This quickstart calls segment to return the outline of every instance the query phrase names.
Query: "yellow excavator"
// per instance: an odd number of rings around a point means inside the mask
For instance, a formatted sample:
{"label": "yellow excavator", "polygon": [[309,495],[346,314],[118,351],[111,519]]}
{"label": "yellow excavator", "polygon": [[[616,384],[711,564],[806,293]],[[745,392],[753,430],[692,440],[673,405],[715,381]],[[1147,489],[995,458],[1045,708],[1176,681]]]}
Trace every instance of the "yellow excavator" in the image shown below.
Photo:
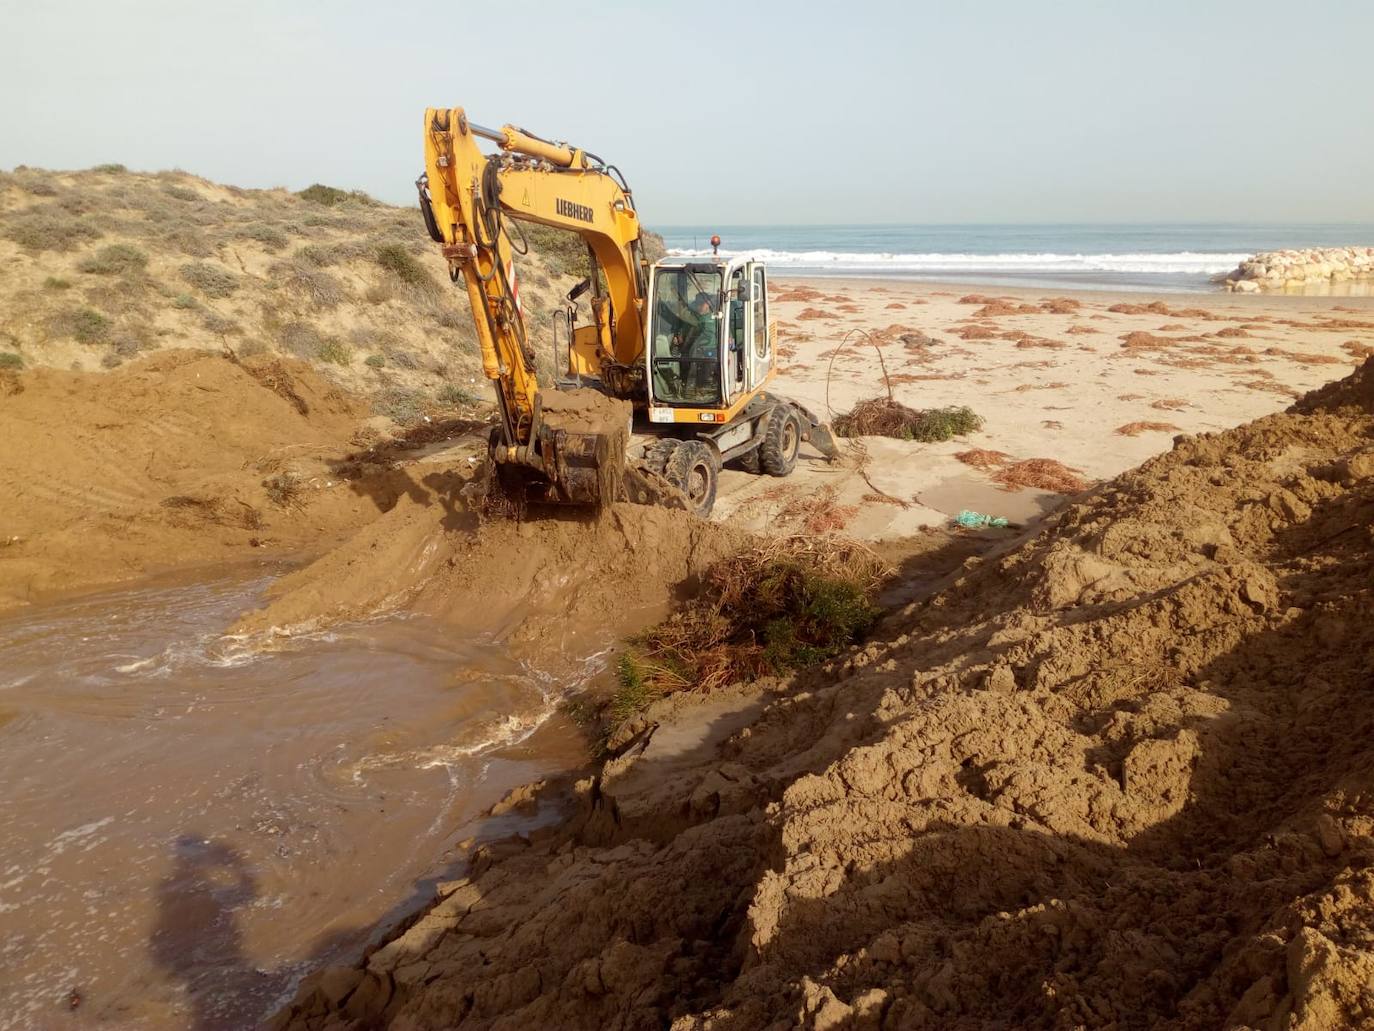
{"label": "yellow excavator", "polygon": [[[705,517],[714,503],[719,469],[727,462],[751,472],[786,477],[793,469],[802,440],[832,459],[836,450],[829,429],[802,405],[764,389],[774,370],[776,332],[768,317],[767,274],[763,264],[746,256],[646,260],[631,191],[617,168],[585,150],[508,125],[496,131],[470,122],[462,108],[430,109],[425,112],[425,171],[417,182],[425,225],[448,263],[451,281],[464,283],[473,313],[485,376],[494,382],[500,418],[492,434],[489,457],[505,485],[532,500],[592,505],[618,500],[680,504]],[[522,220],[574,233],[587,245],[591,274],[567,294],[565,307],[554,314],[555,391],[586,387],[632,403],[636,438],[648,438],[636,458],[627,457],[625,433],[579,432],[544,418],[558,398],[542,390],[519,293],[515,256],[525,253]],[[586,295],[590,312],[581,323],[580,300]],[[492,154],[481,150],[479,139],[496,145]]]}

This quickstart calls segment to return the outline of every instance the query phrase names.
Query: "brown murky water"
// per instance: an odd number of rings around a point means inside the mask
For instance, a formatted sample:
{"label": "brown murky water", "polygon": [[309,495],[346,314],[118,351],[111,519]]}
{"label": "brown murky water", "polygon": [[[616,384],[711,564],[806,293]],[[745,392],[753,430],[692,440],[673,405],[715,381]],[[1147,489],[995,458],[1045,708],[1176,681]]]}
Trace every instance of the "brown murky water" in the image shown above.
{"label": "brown murky water", "polygon": [[[277,644],[269,653],[221,634],[260,595],[272,575],[259,570],[211,583],[163,582],[67,601],[0,621],[0,1027],[250,1027],[289,995],[305,971],[358,950],[378,921],[397,916],[427,898],[428,883],[456,842],[482,828],[476,816],[515,784],[577,765],[584,753],[574,731],[552,714],[559,694],[574,685],[523,666],[493,642],[455,639],[452,629],[416,618],[376,620]],[[557,816],[540,812],[526,824]]]}

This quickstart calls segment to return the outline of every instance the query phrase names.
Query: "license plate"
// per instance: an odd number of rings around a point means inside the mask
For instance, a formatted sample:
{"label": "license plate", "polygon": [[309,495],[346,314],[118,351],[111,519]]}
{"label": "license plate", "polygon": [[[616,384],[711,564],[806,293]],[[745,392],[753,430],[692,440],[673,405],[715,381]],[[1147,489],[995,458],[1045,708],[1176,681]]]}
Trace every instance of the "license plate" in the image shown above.
{"label": "license plate", "polygon": [[674,421],[673,409],[669,408],[652,407],[649,411],[649,417],[651,422],[656,423],[670,423]]}

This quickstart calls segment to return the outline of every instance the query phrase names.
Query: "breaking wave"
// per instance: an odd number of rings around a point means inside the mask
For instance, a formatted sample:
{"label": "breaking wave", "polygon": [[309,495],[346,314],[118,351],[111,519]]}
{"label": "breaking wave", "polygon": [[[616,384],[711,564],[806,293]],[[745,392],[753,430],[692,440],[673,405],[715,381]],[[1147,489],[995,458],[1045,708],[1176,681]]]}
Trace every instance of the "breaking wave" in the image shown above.
{"label": "breaking wave", "polygon": [[[996,254],[847,252],[822,250],[796,251],[757,249],[746,251],[721,250],[721,255],[750,254],[776,267],[794,270],[842,272],[925,273],[1061,273],[1174,274],[1216,275],[1233,270],[1249,253],[1176,252],[1172,253],[1000,253]],[[689,256],[705,252],[699,250],[673,248],[668,251],[669,256]]]}

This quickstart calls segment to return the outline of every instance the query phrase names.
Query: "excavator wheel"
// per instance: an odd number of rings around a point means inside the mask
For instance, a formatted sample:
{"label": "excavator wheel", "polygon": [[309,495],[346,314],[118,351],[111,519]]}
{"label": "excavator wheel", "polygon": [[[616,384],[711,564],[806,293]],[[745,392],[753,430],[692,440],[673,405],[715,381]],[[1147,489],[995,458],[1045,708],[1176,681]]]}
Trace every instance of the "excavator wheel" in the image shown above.
{"label": "excavator wheel", "polygon": [[720,464],[719,457],[712,447],[703,441],[669,439],[665,438],[654,442],[646,448],[643,464],[651,471],[660,475],[682,495],[687,510],[703,518],[709,515],[716,497]]}
{"label": "excavator wheel", "polygon": [[687,497],[687,510],[703,518],[709,515],[716,497],[720,464],[718,456],[711,446],[699,440],[681,441],[668,460],[666,478]]}
{"label": "excavator wheel", "polygon": [[760,475],[762,470],[759,447],[754,449],[734,459],[732,464],[742,471],[755,475]]}
{"label": "excavator wheel", "polygon": [[681,441],[671,438],[663,438],[654,441],[646,447],[642,463],[646,468],[660,476],[666,476],[667,463]]}
{"label": "excavator wheel", "polygon": [[779,404],[766,418],[767,424],[764,430],[764,438],[758,449],[760,465],[766,474],[777,477],[784,477],[790,474],[795,466],[801,437],[801,428],[798,418],[786,404]]}

